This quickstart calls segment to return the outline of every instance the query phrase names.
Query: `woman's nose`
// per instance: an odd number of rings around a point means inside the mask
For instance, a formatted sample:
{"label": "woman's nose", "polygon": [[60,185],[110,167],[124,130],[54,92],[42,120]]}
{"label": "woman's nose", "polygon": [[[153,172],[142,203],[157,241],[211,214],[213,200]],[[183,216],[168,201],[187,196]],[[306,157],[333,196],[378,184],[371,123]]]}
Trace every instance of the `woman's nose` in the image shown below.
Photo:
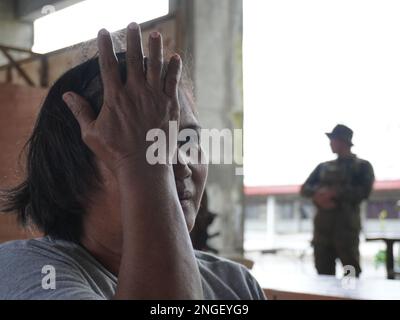
{"label": "woman's nose", "polygon": [[177,163],[172,167],[174,167],[175,175],[180,178],[182,179],[190,177],[192,174],[192,172],[188,164],[189,164],[188,158],[183,152],[178,150],[177,153],[178,153],[177,158]]}

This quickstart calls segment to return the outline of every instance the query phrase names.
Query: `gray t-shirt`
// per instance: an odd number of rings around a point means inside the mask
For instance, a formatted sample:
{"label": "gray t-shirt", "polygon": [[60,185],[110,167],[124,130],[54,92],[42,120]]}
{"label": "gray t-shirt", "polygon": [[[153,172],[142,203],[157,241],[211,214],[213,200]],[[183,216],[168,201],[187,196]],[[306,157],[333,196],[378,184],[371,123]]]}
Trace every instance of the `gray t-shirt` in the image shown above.
{"label": "gray t-shirt", "polygon": [[[0,245],[0,299],[112,299],[118,281],[115,275],[111,273],[90,254],[86,249],[79,245],[68,241],[58,240],[48,237],[34,239],[11,241]],[[247,300],[254,299],[265,299],[262,290],[257,282],[244,266],[216,256],[198,251],[195,252],[200,272],[205,299],[243,299]]]}

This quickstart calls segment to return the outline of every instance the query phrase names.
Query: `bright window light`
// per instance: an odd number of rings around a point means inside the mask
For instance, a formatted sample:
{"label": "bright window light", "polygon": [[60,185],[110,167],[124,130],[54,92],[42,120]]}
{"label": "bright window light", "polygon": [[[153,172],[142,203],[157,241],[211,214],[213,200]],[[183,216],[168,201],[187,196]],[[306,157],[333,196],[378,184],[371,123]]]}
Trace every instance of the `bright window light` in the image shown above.
{"label": "bright window light", "polygon": [[302,184],[316,164],[333,158],[325,132],[331,131],[336,124],[343,123],[354,130],[354,151],[359,157],[369,160],[374,167],[377,180],[392,180],[400,178],[400,1],[394,0],[337,0],[333,1],[319,0],[244,0],[244,7],[244,156],[244,166],[245,182],[246,186]]}
{"label": "bright window light", "polygon": [[45,53],[69,46],[74,44],[92,39],[96,37],[98,30],[105,28],[112,32],[125,28],[132,21],[140,23],[168,14],[169,6],[169,0],[164,0],[87,0],[42,17],[34,21],[34,45],[32,49],[34,52]]}

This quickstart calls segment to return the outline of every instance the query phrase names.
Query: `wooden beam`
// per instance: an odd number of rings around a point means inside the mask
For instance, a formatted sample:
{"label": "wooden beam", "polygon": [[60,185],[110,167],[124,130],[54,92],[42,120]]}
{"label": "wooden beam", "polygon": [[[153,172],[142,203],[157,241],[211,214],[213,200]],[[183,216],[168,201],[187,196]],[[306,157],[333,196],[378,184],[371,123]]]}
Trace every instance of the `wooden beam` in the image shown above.
{"label": "wooden beam", "polygon": [[0,51],[4,54],[9,61],[12,66],[16,69],[21,76],[29,86],[35,86],[34,82],[31,80],[27,74],[13,58],[8,52],[7,50],[0,47]]}
{"label": "wooden beam", "polygon": [[49,82],[48,76],[49,72],[48,62],[47,56],[43,55],[40,59],[41,60],[40,73],[40,86],[44,88],[45,88],[48,86]]}
{"label": "wooden beam", "polygon": [[0,50],[9,50],[19,52],[25,53],[29,53],[32,56],[40,56],[41,54],[36,53],[31,51],[31,50],[23,48],[16,47],[10,46],[0,45]]}
{"label": "wooden beam", "polygon": [[12,81],[12,69],[9,65],[8,68],[6,70],[6,81],[7,83],[11,83]]}

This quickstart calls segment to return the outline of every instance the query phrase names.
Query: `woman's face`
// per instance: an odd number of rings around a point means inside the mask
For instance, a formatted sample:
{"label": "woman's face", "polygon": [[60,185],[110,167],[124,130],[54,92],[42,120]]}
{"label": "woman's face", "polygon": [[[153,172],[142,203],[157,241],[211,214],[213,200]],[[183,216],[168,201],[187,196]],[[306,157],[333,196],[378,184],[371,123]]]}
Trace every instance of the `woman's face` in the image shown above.
{"label": "woman's face", "polygon": [[[185,130],[182,138],[186,137],[186,141],[178,141],[178,159],[177,163],[173,165],[177,190],[180,203],[182,207],[186,222],[189,231],[191,231],[194,225],[196,216],[199,209],[202,196],[205,186],[207,176],[208,168],[207,164],[202,164],[203,152],[200,145],[200,126],[198,120],[188,99],[184,95],[180,102],[181,110],[179,131]],[[189,153],[191,149],[192,154]]]}
{"label": "woman's face", "polygon": [[[206,181],[208,169],[208,164],[202,164],[200,160],[203,153],[200,146],[200,126],[196,115],[194,114],[192,104],[186,96],[181,94],[180,101],[180,109],[181,107],[179,130],[189,129],[190,138],[185,141],[178,142],[177,161],[173,166],[178,197],[183,211],[187,227],[190,232],[193,228],[200,204]],[[104,195],[96,197],[103,200],[106,195],[107,199],[106,207],[116,208],[110,217],[111,221],[107,221],[107,224],[119,234],[117,230],[122,228],[121,223],[121,217],[119,211],[119,200],[118,185],[114,177],[104,164],[98,163],[99,170],[103,179],[103,185]],[[183,145],[189,146],[192,151],[192,158],[189,152],[185,152]]]}

